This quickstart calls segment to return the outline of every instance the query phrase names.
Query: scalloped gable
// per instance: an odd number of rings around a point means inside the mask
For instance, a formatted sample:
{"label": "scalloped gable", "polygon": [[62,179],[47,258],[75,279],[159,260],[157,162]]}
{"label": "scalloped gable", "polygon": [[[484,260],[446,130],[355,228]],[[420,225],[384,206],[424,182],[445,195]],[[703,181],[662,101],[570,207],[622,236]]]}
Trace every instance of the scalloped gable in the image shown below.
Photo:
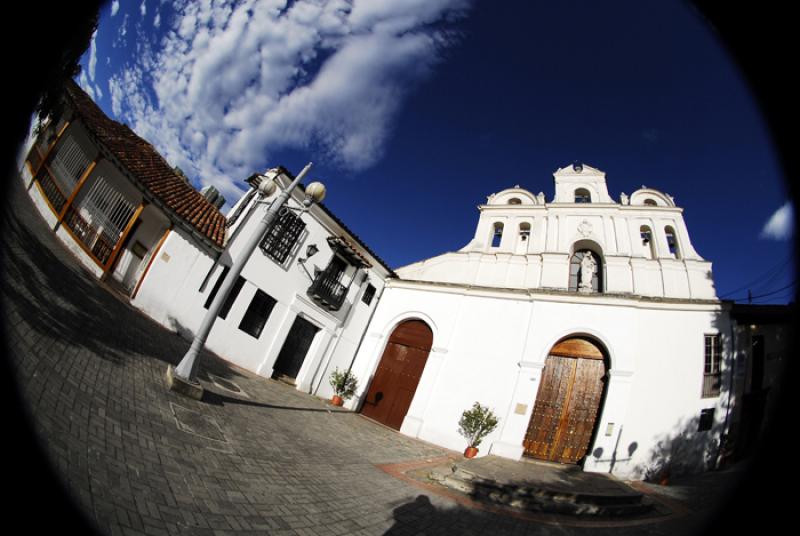
{"label": "scalloped gable", "polygon": [[630,196],[630,205],[644,205],[647,198],[656,201],[657,206],[661,206],[676,207],[674,200],[670,195],[655,189],[646,187],[643,187],[633,192]]}
{"label": "scalloped gable", "polygon": [[591,203],[616,203],[608,194],[606,182],[606,173],[594,167],[579,162],[559,169],[553,173],[555,185],[555,203],[575,203],[575,191],[580,188],[588,190],[591,196]]}
{"label": "scalloped gable", "polygon": [[506,189],[487,197],[487,205],[508,205],[510,200],[515,198],[519,199],[521,205],[535,205],[539,203],[536,195],[529,191],[518,186]]}

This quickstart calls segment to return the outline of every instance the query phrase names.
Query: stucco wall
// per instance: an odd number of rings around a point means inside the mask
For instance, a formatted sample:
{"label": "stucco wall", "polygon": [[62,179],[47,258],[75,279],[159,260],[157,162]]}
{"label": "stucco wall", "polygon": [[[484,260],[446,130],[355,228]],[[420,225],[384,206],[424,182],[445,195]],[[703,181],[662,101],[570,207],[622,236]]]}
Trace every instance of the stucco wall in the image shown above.
{"label": "stucco wall", "polygon": [[499,428],[484,440],[480,455],[491,453],[516,459],[522,455],[522,442],[528,426],[547,354],[559,340],[570,335],[589,335],[607,349],[611,365],[606,398],[598,422],[598,434],[585,465],[586,470],[608,472],[613,464],[614,475],[642,479],[650,467],[654,454],[668,448],[690,449],[701,457],[704,449],[715,447],[714,438],[724,423],[725,411],[716,410],[714,432],[696,433],[700,410],[726,404],[727,397],[702,399],[704,333],[728,333],[715,305],[644,304],[634,300],[598,298],[530,296],[525,293],[496,293],[393,281],[385,292],[357,358],[353,370],[364,380],[359,396],[365,394],[391,332],[404,319],[419,318],[429,323],[434,333],[433,347],[401,432],[456,450],[464,450],[465,440],[456,432],[460,414],[477,401],[492,408],[501,419]]}
{"label": "stucco wall", "polygon": [[[324,396],[331,395],[328,376],[335,367],[347,369],[373,308],[377,305],[377,296],[369,306],[360,299],[368,283],[376,287],[376,295],[382,291],[386,270],[377,265],[358,273],[351,267],[345,278],[355,277],[342,307],[337,311],[326,311],[306,295],[312,279],[297,260],[305,257],[306,246],[314,243],[320,250],[305,263],[306,268],[313,277],[315,269],[324,270],[334,254],[326,240],[330,235],[339,235],[342,231],[323,221],[325,217],[318,212],[301,216],[307,225],[286,263],[279,265],[258,247],[244,266],[241,275],[246,281],[225,319],[217,318],[207,341],[210,349],[231,363],[266,377],[272,376],[274,364],[295,319],[300,316],[319,328],[296,379],[298,389]],[[178,330],[188,339],[198,329],[206,312],[203,306],[223,270],[222,265],[230,266],[240,256],[246,240],[253,232],[267,207],[252,202],[228,233],[235,233],[235,237],[217,263],[211,254],[199,250],[185,234],[173,231],[152,266],[133,303],[171,329]],[[239,324],[258,289],[275,299],[276,303],[258,339],[239,329]]]}

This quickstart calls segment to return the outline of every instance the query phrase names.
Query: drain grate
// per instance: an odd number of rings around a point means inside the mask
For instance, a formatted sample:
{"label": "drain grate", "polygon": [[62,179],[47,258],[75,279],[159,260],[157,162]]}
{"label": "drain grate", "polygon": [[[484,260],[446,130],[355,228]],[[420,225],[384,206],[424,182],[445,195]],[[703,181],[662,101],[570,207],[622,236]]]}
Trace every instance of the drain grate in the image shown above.
{"label": "drain grate", "polygon": [[214,441],[223,442],[227,441],[223,433],[221,428],[214,419],[183,407],[171,403],[171,407],[177,423],[178,429],[184,432]]}

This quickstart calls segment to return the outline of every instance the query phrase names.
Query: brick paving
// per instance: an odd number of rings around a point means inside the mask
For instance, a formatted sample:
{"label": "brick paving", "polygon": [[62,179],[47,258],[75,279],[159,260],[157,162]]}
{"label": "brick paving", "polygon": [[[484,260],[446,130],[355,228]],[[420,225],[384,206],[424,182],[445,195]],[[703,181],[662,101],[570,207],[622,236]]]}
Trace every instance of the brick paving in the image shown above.
{"label": "brick paving", "polygon": [[[404,436],[282,384],[239,370],[206,353],[203,357],[201,379],[208,393],[201,403],[167,391],[164,376],[168,364],[176,364],[190,344],[148,319],[79,267],[73,256],[58,242],[31,204],[18,177],[12,178],[7,195],[10,201],[2,222],[2,284],[3,324],[9,360],[26,414],[45,456],[39,459],[35,444],[22,443],[24,427],[15,429],[16,438],[29,455],[20,460],[5,458],[11,467],[5,480],[19,495],[6,500],[9,507],[33,506],[39,514],[22,517],[31,527],[47,525],[67,530],[79,511],[104,535],[177,535],[274,534],[278,535],[551,534],[594,532],[633,534],[684,533],[698,522],[697,516],[675,516],[661,522],[627,526],[572,524],[568,521],[542,523],[472,508],[391,475],[379,466],[433,459],[453,453]],[[61,484],[77,505],[72,516],[52,503],[53,491]],[[215,377],[235,383],[244,393],[229,391]],[[44,481],[48,462],[57,476]]]}

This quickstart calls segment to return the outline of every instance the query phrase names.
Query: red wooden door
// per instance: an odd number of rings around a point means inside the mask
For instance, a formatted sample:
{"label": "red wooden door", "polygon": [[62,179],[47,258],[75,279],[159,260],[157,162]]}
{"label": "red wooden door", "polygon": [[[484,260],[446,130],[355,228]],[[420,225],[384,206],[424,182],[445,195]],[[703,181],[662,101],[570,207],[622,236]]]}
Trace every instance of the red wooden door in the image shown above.
{"label": "red wooden door", "polygon": [[392,334],[384,351],[361,410],[362,414],[395,429],[399,430],[409,408],[424,368],[432,343],[432,332],[425,322],[417,320],[410,320],[399,325]]}
{"label": "red wooden door", "polygon": [[601,403],[604,385],[605,367],[602,352],[590,342],[582,339],[569,339],[556,345],[551,351],[546,361],[533,412],[523,445],[525,454],[535,458],[562,463],[575,463],[585,456],[590,445]]}

